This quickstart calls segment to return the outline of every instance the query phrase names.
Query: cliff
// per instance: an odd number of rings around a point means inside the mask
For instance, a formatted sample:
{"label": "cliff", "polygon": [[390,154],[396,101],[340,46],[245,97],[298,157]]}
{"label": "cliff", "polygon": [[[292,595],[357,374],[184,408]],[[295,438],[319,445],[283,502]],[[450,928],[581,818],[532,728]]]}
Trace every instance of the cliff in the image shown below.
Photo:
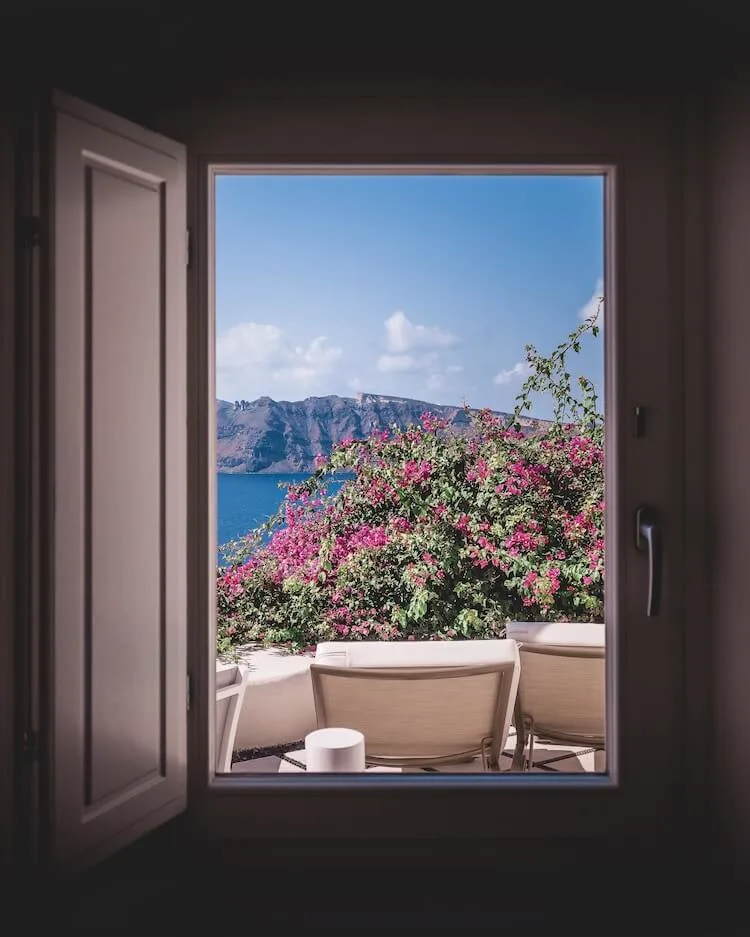
{"label": "cliff", "polygon": [[364,438],[374,430],[387,428],[394,424],[403,427],[417,423],[425,410],[445,420],[459,432],[468,426],[469,418],[462,407],[444,406],[416,400],[360,393],[355,399],[336,396],[312,397],[297,402],[277,401],[265,396],[253,401],[232,402],[217,400],[217,470],[226,473],[275,473],[312,471],[315,455],[327,455],[335,444],[346,438]]}

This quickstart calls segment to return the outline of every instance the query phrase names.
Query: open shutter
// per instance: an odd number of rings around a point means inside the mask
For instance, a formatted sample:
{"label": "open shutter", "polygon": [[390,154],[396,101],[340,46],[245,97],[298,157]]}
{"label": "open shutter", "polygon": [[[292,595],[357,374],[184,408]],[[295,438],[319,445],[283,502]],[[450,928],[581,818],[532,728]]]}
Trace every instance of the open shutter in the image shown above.
{"label": "open shutter", "polygon": [[54,475],[49,808],[50,855],[54,863],[84,864],[106,855],[184,810],[186,803],[186,158],[183,146],[67,96],[55,95],[52,110],[52,261],[53,471]]}

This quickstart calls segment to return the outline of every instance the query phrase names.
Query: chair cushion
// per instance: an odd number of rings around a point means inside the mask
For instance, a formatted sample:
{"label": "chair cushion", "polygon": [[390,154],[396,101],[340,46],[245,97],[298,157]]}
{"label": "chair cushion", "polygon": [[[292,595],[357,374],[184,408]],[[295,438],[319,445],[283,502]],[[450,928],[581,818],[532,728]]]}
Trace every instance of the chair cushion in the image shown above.
{"label": "chair cushion", "polygon": [[593,646],[600,647],[605,645],[605,623],[582,622],[509,622],[507,632],[508,638],[512,638],[518,642],[529,644],[543,644],[551,646]]}
{"label": "chair cushion", "polygon": [[315,662],[340,667],[373,668],[387,667],[450,666],[474,665],[499,661],[516,660],[518,654],[516,641],[504,639],[449,641],[372,641],[350,642],[323,642],[318,645],[315,656]]}

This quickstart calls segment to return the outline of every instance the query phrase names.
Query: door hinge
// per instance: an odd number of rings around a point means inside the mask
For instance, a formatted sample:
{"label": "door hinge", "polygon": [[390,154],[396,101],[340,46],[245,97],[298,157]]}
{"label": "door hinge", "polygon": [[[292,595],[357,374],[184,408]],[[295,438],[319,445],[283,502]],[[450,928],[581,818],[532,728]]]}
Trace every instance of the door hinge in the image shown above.
{"label": "door hinge", "polygon": [[192,265],[192,237],[190,229],[186,229],[186,265],[189,269]]}
{"label": "door hinge", "polygon": [[40,246],[41,242],[41,219],[37,216],[23,216],[18,219],[17,236],[19,245],[25,248],[31,248]]}
{"label": "door hinge", "polygon": [[192,695],[192,679],[189,673],[186,678],[186,710],[190,711],[191,707]]}
{"label": "door hinge", "polygon": [[39,746],[38,733],[32,730],[28,730],[23,733],[22,742],[22,754],[25,761],[29,763],[37,763],[39,760]]}

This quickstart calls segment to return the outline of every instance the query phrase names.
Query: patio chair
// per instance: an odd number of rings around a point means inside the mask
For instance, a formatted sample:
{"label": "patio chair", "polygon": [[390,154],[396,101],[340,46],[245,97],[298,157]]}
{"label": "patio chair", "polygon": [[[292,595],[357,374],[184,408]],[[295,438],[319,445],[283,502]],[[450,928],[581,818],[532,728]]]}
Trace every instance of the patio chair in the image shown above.
{"label": "patio chair", "polygon": [[244,697],[247,678],[247,674],[244,668],[235,664],[216,664],[216,723],[215,746],[216,756],[215,769],[217,773],[227,773],[231,771],[232,757],[240,712]]}
{"label": "patio chair", "polygon": [[318,727],[345,727],[360,730],[365,738],[367,764],[375,766],[426,767],[454,764],[481,756],[483,770],[499,770],[499,757],[506,743],[518,680],[519,660],[515,640],[466,642],[359,642],[322,644],[310,668]]}
{"label": "patio chair", "polygon": [[516,733],[516,743],[512,769],[526,771],[534,767],[546,767],[553,762],[571,758],[572,754],[564,754],[534,762],[534,739],[587,748],[595,754],[595,761],[604,760],[606,715],[605,698],[605,629],[602,623],[515,623],[509,623],[507,635],[518,642],[520,659],[520,677],[513,717]]}

